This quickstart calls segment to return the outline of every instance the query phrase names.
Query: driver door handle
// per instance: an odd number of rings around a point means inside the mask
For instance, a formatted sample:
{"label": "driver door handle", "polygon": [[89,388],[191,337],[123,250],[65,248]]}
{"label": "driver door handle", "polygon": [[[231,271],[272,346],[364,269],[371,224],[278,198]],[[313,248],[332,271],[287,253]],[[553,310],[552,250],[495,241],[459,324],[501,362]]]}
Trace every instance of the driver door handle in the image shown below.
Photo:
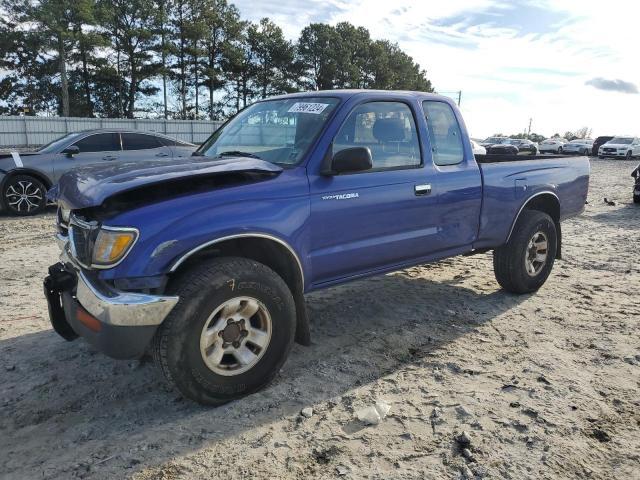
{"label": "driver door handle", "polygon": [[430,184],[420,184],[414,186],[414,191],[415,195],[419,196],[420,195],[428,195],[430,194],[432,189]]}
{"label": "driver door handle", "polygon": [[108,155],[107,155],[103,157],[103,160],[110,161],[116,160],[117,158],[116,156]]}
{"label": "driver door handle", "polygon": [[169,154],[162,152],[155,154],[156,157],[168,157],[169,155]]}

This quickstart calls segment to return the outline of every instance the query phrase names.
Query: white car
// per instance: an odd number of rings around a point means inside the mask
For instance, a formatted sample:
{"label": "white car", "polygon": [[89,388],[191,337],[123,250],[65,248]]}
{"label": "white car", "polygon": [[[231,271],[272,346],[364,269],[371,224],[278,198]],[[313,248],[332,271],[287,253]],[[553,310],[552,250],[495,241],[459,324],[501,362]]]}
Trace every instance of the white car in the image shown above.
{"label": "white car", "polygon": [[539,153],[563,153],[565,144],[569,143],[566,139],[557,137],[553,137],[555,138],[550,138],[543,141],[539,144]]}
{"label": "white car", "polygon": [[474,155],[486,155],[486,148],[479,144],[475,141],[470,139],[471,143],[472,149]]}
{"label": "white car", "polygon": [[576,153],[582,155],[588,155],[591,151],[593,145],[594,139],[575,139],[563,145],[563,153]]}
{"label": "white car", "polygon": [[630,159],[634,157],[640,156],[640,140],[638,137],[626,136],[617,136],[612,139],[600,147],[598,153],[598,157],[602,159],[607,157],[622,158]]}

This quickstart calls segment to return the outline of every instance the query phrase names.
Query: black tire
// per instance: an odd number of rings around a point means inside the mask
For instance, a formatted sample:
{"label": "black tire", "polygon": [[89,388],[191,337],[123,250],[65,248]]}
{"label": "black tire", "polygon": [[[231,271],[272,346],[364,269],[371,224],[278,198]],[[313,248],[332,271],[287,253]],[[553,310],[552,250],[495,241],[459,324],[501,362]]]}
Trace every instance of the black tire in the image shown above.
{"label": "black tire", "polygon": [[632,158],[632,152],[630,151],[629,150],[626,154],[625,159],[627,160],[631,160]]}
{"label": "black tire", "polygon": [[37,214],[41,212],[45,209],[47,203],[46,198],[46,187],[41,181],[34,177],[29,175],[13,175],[6,180],[2,191],[2,202],[7,212],[10,214],[18,216],[28,216]]}
{"label": "black tire", "polygon": [[[252,393],[264,387],[275,377],[284,363],[293,345],[296,321],[294,300],[290,291],[281,277],[264,265],[252,260],[241,258],[227,257],[208,261],[190,269],[172,281],[168,289],[168,294],[180,296],[180,300],[159,328],[154,338],[152,346],[154,360],[168,382],[188,398],[205,405],[219,405]],[[250,297],[256,300],[267,310],[271,320],[270,340],[256,363],[246,371],[229,376],[217,373],[207,365],[201,352],[201,336],[206,324],[214,324],[215,318],[209,322],[209,316],[228,301],[238,297]],[[226,340],[220,331],[221,342]]]}
{"label": "black tire", "polygon": [[[552,270],[557,250],[557,234],[555,225],[550,216],[545,213],[534,210],[524,210],[518,219],[513,232],[507,244],[494,250],[493,258],[494,270],[496,278],[501,287],[510,292],[520,294],[533,292],[537,290],[544,284]],[[526,260],[531,251],[529,247],[532,241],[541,232],[547,241],[546,260],[533,275],[527,272]]]}
{"label": "black tire", "polygon": [[640,204],[640,195],[636,195],[634,194],[633,198],[633,202],[637,204]]}
{"label": "black tire", "polygon": [[559,147],[557,151],[558,154],[561,154],[563,151],[563,147]]}

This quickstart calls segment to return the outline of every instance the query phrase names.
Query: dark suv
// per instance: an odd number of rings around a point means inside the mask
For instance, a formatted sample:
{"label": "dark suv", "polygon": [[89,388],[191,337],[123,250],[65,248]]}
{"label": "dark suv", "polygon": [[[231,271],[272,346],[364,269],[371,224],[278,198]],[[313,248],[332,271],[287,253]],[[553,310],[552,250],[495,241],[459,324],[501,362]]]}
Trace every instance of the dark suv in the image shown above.
{"label": "dark suv", "polygon": [[591,156],[598,156],[598,152],[600,147],[601,146],[614,138],[613,136],[601,136],[597,137],[592,146]]}

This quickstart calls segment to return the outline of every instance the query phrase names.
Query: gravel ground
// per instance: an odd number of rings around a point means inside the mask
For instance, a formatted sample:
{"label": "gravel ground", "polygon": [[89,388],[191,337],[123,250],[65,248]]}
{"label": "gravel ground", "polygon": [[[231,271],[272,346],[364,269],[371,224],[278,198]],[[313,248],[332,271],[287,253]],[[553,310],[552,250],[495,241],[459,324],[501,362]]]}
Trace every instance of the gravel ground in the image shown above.
{"label": "gravel ground", "polygon": [[[313,343],[311,347],[296,346],[276,381],[262,392],[218,408],[204,408],[183,399],[166,388],[151,361],[112,361],[80,341],[66,343],[50,329],[40,283],[48,265],[56,262],[57,250],[52,239],[54,212],[30,219],[0,218],[0,478],[96,478],[172,479],[203,478],[308,478],[437,479],[474,478],[545,479],[569,478],[620,479],[640,478],[640,322],[638,249],[640,232],[640,207],[631,204],[631,172],[636,162],[594,160],[588,206],[583,216],[564,223],[564,260],[558,261],[547,284],[536,295],[514,296],[501,291],[494,280],[490,254],[453,259],[358,282],[309,295]],[[363,426],[355,412],[378,401],[385,400],[392,409],[378,426]],[[603,196],[617,203],[613,206],[603,203]]]}

